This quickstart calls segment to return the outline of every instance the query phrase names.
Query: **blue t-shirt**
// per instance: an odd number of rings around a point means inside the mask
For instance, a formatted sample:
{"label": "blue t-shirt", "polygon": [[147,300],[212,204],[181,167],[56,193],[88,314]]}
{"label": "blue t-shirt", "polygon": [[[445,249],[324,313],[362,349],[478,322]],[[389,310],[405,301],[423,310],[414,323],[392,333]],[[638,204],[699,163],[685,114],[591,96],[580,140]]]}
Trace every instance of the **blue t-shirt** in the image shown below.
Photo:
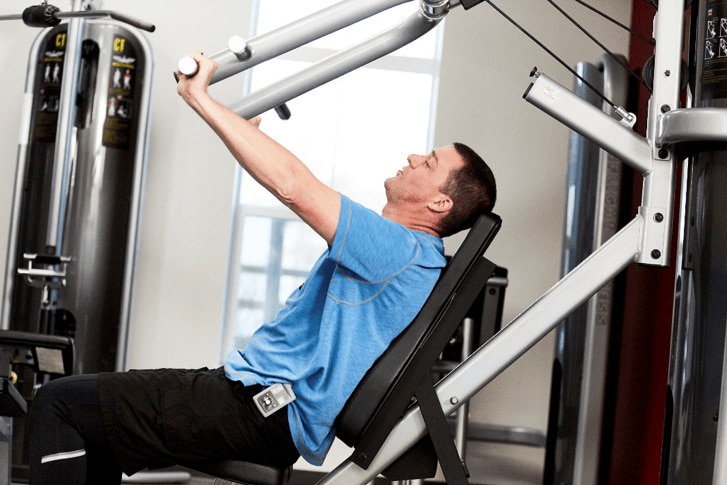
{"label": "blue t-shirt", "polygon": [[334,439],[334,421],[350,395],[366,372],[392,341],[416,316],[433,288],[445,263],[443,243],[440,238],[408,229],[342,196],[340,217],[333,244],[318,260],[304,284],[292,293],[275,319],[256,331],[245,349],[233,350],[225,365],[227,378],[242,381],[245,385],[290,383],[297,398],[287,408],[293,440],[301,454],[311,464],[321,465]]}

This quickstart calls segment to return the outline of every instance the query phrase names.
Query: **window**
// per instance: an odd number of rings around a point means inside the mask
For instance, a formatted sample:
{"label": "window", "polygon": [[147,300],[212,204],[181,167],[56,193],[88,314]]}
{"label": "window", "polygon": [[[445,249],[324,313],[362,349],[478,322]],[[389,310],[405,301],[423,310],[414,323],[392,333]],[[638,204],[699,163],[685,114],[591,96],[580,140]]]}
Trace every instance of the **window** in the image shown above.
{"label": "window", "polygon": [[[353,199],[375,210],[384,206],[383,180],[405,165],[409,153],[425,153],[430,150],[439,64],[441,26],[394,53],[288,102],[292,115],[288,121],[279,120],[274,113],[264,114],[261,128],[297,155],[323,181]],[[259,325],[273,318],[293,289],[300,285],[315,261],[325,248],[324,241],[240,169],[239,189],[231,254],[222,349],[222,359],[233,348],[242,348]],[[354,45],[400,22],[419,7],[415,0],[394,8],[253,68],[249,82],[250,91],[293,74],[303,68],[339,50]],[[333,4],[335,0],[276,0],[256,2],[257,33],[265,33]]]}

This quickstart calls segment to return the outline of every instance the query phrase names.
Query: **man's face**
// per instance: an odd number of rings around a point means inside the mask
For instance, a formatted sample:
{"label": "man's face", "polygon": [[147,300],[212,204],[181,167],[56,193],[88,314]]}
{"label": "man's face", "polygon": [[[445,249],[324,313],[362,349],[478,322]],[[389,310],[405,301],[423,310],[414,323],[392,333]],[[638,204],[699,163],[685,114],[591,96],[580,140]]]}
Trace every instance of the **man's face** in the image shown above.
{"label": "man's face", "polygon": [[446,146],[434,150],[426,155],[411,155],[407,158],[408,164],[398,171],[396,176],[386,179],[385,185],[388,202],[399,202],[404,201],[425,203],[440,194],[440,188],[446,181],[451,171],[460,168],[464,163],[454,146]]}

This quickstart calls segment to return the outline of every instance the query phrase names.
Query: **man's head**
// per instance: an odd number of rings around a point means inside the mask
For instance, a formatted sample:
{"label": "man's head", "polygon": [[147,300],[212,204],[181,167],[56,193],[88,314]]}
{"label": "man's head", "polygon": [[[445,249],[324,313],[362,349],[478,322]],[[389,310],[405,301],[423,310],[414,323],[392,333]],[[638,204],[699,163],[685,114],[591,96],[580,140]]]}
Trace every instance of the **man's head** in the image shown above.
{"label": "man's head", "polygon": [[470,148],[460,143],[438,148],[426,155],[410,155],[407,159],[408,165],[398,171],[396,176],[386,180],[387,205],[384,209],[384,215],[398,221],[412,229],[430,232],[444,237],[469,227],[480,213],[491,210],[496,196],[496,189],[493,175],[486,163]]}
{"label": "man's head", "polygon": [[472,226],[480,214],[492,211],[496,201],[497,191],[495,178],[490,168],[486,163],[476,152],[466,145],[457,142],[452,145],[464,163],[460,168],[452,171],[444,185],[439,188],[442,193],[449,196],[453,201],[452,209],[441,219],[439,226],[439,232],[442,237],[450,235]]}

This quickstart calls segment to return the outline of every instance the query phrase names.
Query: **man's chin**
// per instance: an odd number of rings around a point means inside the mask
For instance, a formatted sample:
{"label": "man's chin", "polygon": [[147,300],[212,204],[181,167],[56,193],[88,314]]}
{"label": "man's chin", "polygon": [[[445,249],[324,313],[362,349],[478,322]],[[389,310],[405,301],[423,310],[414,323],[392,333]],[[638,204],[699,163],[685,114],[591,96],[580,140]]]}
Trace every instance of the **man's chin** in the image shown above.
{"label": "man's chin", "polygon": [[393,178],[389,178],[384,180],[384,186],[386,198],[388,200],[390,200],[391,192],[392,191],[391,184],[393,180]]}

